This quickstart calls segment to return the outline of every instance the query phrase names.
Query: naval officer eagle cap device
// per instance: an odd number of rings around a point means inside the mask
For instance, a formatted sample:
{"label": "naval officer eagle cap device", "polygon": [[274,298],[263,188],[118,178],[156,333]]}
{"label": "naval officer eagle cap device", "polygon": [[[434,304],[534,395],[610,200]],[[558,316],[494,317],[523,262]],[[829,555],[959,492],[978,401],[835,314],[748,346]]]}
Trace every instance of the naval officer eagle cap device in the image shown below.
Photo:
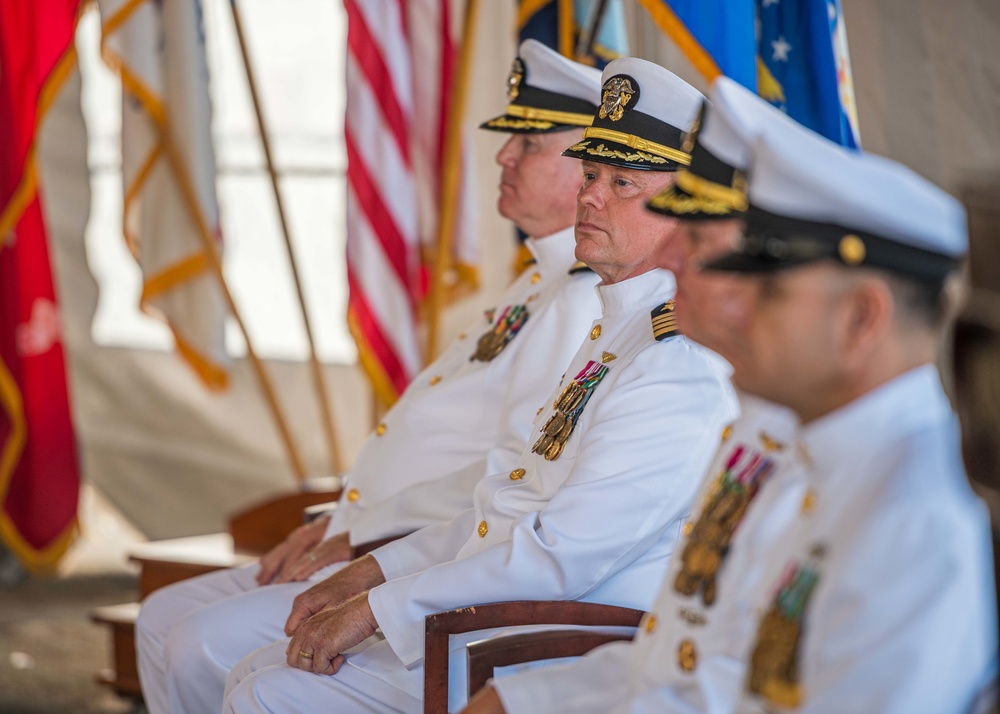
{"label": "naval officer eagle cap device", "polygon": [[690,162],[690,154],[683,150],[686,135],[696,118],[704,98],[697,90],[663,67],[638,58],[620,58],[609,63],[603,72],[601,101],[591,126],[585,129],[583,139],[563,152],[565,156],[633,169],[657,171],[676,171]]}
{"label": "naval officer eagle cap device", "polygon": [[521,43],[518,55],[513,62],[507,82],[507,105],[505,113],[481,124],[481,129],[512,133],[549,133],[590,126],[600,98],[600,71],[568,59],[537,41],[529,39]]}
{"label": "naval officer eagle cap device", "polygon": [[753,145],[766,126],[787,126],[795,123],[791,118],[733,80],[723,76],[715,80],[709,93],[711,101],[704,102],[699,116],[683,148],[691,153],[691,164],[678,172],[676,182],[654,197],[647,205],[650,210],[668,216],[692,221],[717,220],[742,217],[748,207],[746,192]]}
{"label": "naval officer eagle cap device", "polygon": [[901,164],[881,157],[843,148],[798,126],[767,129],[756,142],[748,194],[750,206],[745,237],[737,250],[710,263],[705,268],[743,272],[770,272],[822,259],[834,259],[847,267],[876,267],[924,283],[942,283],[967,251],[966,214],[957,200]]}

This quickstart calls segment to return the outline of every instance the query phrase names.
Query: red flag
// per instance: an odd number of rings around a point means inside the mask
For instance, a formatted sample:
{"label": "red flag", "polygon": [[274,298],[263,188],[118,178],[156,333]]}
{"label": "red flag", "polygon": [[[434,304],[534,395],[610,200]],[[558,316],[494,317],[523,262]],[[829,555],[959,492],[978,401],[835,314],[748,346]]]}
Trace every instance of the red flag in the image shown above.
{"label": "red flag", "polygon": [[0,537],[25,566],[38,572],[54,566],[75,537],[79,478],[75,444],[69,410],[67,382],[56,295],[51,271],[34,155],[37,127],[76,60],[72,43],[80,0],[0,0]]}

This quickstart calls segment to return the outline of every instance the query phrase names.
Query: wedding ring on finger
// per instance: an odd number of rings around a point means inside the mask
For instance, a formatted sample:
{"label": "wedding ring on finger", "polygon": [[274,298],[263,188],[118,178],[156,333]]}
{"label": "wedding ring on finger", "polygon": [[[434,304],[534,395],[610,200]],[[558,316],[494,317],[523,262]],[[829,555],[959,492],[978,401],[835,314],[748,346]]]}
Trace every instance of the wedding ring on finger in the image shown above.
{"label": "wedding ring on finger", "polygon": [[310,653],[308,653],[300,649],[299,654],[300,658],[304,659],[311,660],[314,658],[314,654]]}
{"label": "wedding ring on finger", "polygon": [[310,552],[308,555],[309,560],[312,562],[316,562],[317,558],[316,554],[314,552]]}

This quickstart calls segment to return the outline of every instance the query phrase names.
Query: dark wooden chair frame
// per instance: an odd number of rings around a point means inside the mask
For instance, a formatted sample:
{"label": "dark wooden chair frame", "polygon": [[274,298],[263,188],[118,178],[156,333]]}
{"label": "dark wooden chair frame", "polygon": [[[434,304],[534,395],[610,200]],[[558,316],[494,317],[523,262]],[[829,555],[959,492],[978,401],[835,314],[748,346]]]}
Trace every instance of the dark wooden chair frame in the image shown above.
{"label": "dark wooden chair frame", "polygon": [[[424,714],[446,714],[448,710],[448,673],[450,636],[464,633],[496,628],[520,626],[573,625],[580,627],[638,627],[644,611],[616,606],[575,601],[513,601],[478,605],[430,615],[425,619],[424,682]],[[470,644],[469,669],[469,690],[470,696],[485,684],[495,667],[553,658],[579,656],[599,645],[609,642],[630,639],[627,635],[604,633],[592,630],[559,630],[524,633]]]}

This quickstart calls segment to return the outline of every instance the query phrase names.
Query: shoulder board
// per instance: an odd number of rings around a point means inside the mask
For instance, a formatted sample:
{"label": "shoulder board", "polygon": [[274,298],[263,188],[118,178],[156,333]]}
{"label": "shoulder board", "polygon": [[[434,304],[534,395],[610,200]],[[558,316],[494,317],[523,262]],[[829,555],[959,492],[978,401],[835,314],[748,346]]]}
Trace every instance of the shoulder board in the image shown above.
{"label": "shoulder board", "polygon": [[655,340],[661,341],[680,333],[676,325],[675,302],[671,299],[651,311],[651,316],[653,333]]}
{"label": "shoulder board", "polygon": [[583,272],[593,272],[593,270],[582,261],[578,261],[572,265],[568,271],[569,274],[575,274]]}

